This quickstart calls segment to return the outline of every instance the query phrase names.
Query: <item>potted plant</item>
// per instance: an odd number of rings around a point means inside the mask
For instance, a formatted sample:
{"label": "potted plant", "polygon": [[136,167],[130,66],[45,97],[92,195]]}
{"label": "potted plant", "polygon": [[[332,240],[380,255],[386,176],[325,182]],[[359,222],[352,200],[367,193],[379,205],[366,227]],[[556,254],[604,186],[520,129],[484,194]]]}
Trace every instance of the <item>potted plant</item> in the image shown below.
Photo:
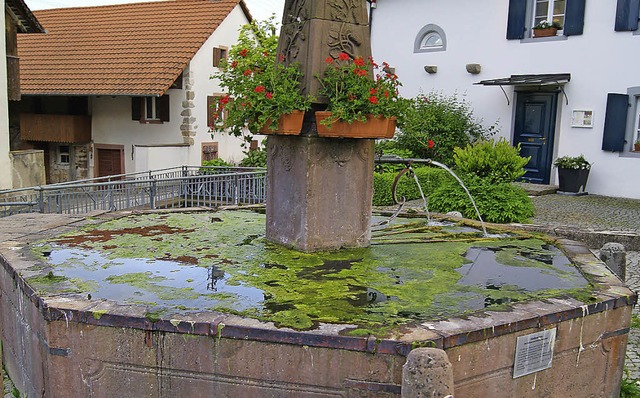
{"label": "potted plant", "polygon": [[639,152],[640,152],[640,135],[636,140],[634,144],[634,151]]}
{"label": "potted plant", "polygon": [[299,81],[302,74],[298,64],[283,65],[283,56],[276,58],[278,39],[272,18],[262,23],[254,21],[250,24],[242,27],[237,45],[231,46],[228,59],[221,62],[220,71],[211,77],[220,80],[220,85],[227,90],[227,95],[220,98],[217,108],[213,129],[219,130],[223,129],[236,136],[244,136],[247,141],[251,141],[251,133],[274,134],[300,134],[304,112],[310,108],[311,100],[300,92]]}
{"label": "potted plant", "polygon": [[[327,68],[323,76],[317,76],[321,84],[320,95],[327,98],[328,102],[326,111],[315,111],[318,135],[328,137],[371,138],[392,138],[395,131],[396,119],[402,103],[399,99],[398,87],[401,85],[396,74],[391,73],[388,63],[382,63],[382,69],[376,64],[372,58],[365,59],[360,57],[354,59],[342,51],[335,59],[331,56],[326,58]],[[371,75],[372,70],[377,73],[374,79]]]}
{"label": "potted plant", "polygon": [[533,27],[533,37],[547,37],[556,36],[558,30],[563,27],[556,21],[550,22],[546,20],[542,20],[537,24]]}
{"label": "potted plant", "polygon": [[557,158],[554,162],[554,166],[558,167],[559,185],[558,193],[562,193],[580,195],[588,193],[585,190],[590,169],[592,165],[585,159],[583,155],[573,157],[571,156],[565,156]]}

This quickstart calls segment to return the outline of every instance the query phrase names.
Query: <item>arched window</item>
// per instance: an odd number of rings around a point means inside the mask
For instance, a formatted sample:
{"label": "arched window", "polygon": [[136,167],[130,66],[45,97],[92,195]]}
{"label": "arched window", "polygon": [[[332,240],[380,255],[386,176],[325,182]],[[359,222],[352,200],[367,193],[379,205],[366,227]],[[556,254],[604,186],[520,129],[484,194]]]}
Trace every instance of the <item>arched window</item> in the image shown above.
{"label": "arched window", "polygon": [[416,37],[414,44],[414,53],[424,52],[445,51],[446,49],[446,36],[443,29],[436,25],[432,24],[428,24],[422,28]]}

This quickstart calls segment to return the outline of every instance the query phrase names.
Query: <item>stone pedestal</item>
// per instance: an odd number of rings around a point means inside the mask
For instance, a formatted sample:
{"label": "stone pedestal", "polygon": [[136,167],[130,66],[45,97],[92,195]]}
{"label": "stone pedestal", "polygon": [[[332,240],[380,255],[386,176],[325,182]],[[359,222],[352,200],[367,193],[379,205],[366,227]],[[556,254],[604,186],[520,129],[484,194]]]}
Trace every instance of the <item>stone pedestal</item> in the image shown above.
{"label": "stone pedestal", "polygon": [[364,247],[369,245],[371,212],[373,189],[374,141],[365,139],[328,139],[311,136],[302,137],[272,136],[268,139],[267,150],[269,157],[267,163],[267,215],[266,236],[269,241],[304,251],[321,251],[352,247]]}

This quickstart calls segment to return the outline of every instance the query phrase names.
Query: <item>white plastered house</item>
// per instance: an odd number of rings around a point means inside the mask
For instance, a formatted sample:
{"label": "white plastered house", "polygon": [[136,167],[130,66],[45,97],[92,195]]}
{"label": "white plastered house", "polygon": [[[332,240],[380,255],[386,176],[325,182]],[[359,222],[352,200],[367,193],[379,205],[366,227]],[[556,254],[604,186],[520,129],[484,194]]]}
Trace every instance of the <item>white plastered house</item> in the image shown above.
{"label": "white plastered house", "polygon": [[11,147],[44,149],[48,183],[187,165],[199,165],[202,161],[218,157],[231,162],[238,162],[244,157],[241,139],[217,132],[213,139],[209,129],[210,106],[223,93],[217,81],[210,78],[229,48],[237,42],[240,27],[252,19],[243,0],[178,0],[103,6],[44,10],[35,12],[47,33],[19,36],[22,100],[11,111],[11,129],[19,131]]}
{"label": "white plastered house", "polygon": [[[372,19],[372,43],[374,58],[391,63],[403,83],[402,94],[408,96],[435,91],[462,96],[471,103],[474,113],[489,125],[498,121],[501,135],[521,146],[523,155],[532,157],[526,177],[532,183],[557,184],[557,171],[551,164],[558,156],[583,154],[593,165],[587,186],[589,193],[640,199],[640,153],[633,150],[640,133],[640,31],[638,27],[640,0],[377,0]],[[562,26],[555,36],[534,38],[532,26],[543,20],[558,21]]]}

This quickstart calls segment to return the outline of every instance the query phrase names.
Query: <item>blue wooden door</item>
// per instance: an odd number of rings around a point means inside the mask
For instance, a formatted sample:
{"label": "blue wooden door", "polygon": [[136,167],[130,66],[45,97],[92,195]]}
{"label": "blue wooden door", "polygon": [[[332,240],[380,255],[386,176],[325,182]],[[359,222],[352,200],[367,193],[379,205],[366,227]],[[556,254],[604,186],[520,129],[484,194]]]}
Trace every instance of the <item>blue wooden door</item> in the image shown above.
{"label": "blue wooden door", "polygon": [[521,180],[538,184],[549,184],[552,162],[552,154],[555,129],[558,96],[557,92],[517,92],[513,145],[521,145],[521,156],[525,157],[532,156],[529,162],[525,167],[526,173]]}

